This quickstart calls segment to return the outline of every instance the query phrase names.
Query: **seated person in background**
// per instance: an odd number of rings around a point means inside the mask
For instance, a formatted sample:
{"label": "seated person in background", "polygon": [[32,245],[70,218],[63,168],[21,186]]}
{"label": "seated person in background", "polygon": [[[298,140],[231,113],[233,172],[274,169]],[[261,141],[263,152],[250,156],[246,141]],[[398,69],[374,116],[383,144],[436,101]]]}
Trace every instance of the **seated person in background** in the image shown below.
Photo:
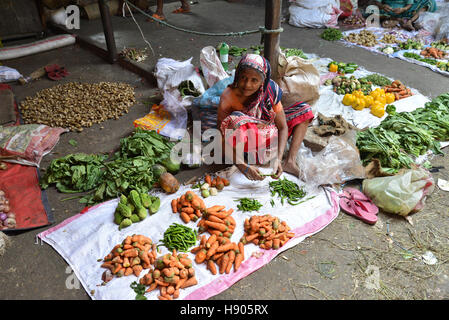
{"label": "seated person in background", "polygon": [[[271,155],[267,156],[264,160],[258,159],[260,165],[274,159],[274,178],[278,178],[283,171],[299,176],[299,168],[296,162],[297,154],[305,135],[309,123],[314,117],[310,105],[300,101],[285,108],[281,105],[282,90],[270,77],[271,68],[269,62],[264,57],[254,54],[246,54],[240,61],[236,69],[234,82],[225,89],[221,95],[217,115],[217,127],[221,132],[223,139],[223,153],[230,158],[226,153],[226,143],[233,152],[233,161],[241,172],[250,180],[260,180],[264,179],[257,167],[246,163],[243,155],[239,155],[237,145],[244,146],[243,151],[249,153],[259,152],[265,146],[267,151],[272,151]],[[288,154],[283,164],[282,160],[288,137],[292,138]],[[246,133],[248,138],[250,134],[257,135],[255,146],[251,145],[245,137]],[[270,148],[270,141],[277,141],[277,148]],[[226,130],[232,131],[232,136],[226,136]]]}
{"label": "seated person in background", "polygon": [[399,24],[405,29],[409,31],[413,31],[419,27],[414,25],[420,14],[426,11],[431,12],[435,12],[437,8],[435,0],[376,0],[375,3],[380,9],[380,19],[383,20],[382,26],[387,28],[395,26]]}

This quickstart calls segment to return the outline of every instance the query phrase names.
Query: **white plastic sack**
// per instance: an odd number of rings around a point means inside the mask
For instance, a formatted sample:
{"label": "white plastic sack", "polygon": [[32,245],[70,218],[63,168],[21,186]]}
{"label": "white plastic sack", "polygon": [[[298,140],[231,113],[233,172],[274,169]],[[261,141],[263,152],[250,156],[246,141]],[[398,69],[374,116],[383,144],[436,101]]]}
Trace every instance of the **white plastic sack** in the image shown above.
{"label": "white plastic sack", "polygon": [[0,83],[16,81],[22,77],[22,75],[15,69],[4,66],[0,66]]}
{"label": "white plastic sack", "polygon": [[301,27],[320,28],[337,26],[338,18],[342,12],[340,9],[339,1],[334,0],[318,1],[310,1],[312,0],[303,1],[297,0],[289,6],[289,14],[290,12],[289,24],[294,26]]}
{"label": "white plastic sack", "polygon": [[297,155],[297,163],[300,170],[300,179],[304,181],[306,186],[306,190],[314,190],[322,185],[341,183],[355,179],[361,179],[365,178],[365,170],[361,163],[359,152],[355,144],[355,131],[350,131],[341,136],[331,136],[326,147],[317,153],[314,153],[302,144]]}
{"label": "white plastic sack", "polygon": [[374,203],[385,212],[406,216],[411,213],[419,211],[423,208],[426,197],[433,192],[435,184],[430,172],[422,168],[405,170],[402,174],[386,177],[379,177],[371,179],[365,179],[362,184],[363,191],[367,196],[371,198]]}
{"label": "white plastic sack", "polygon": [[192,58],[182,62],[168,58],[160,58],[155,67],[155,75],[157,79],[157,84],[163,95],[163,99],[160,103],[166,111],[170,113],[171,117],[169,124],[162,130],[159,133],[165,136],[178,140],[183,137],[186,129],[188,116],[186,107],[191,105],[194,98],[193,96],[186,96],[182,97],[178,89],[179,84],[183,81],[189,80],[193,83],[195,88],[202,94],[205,90],[201,77],[196,72],[194,67],[191,63]]}
{"label": "white plastic sack", "polygon": [[202,70],[204,76],[209,87],[211,87],[217,82],[229,76],[224,69],[214,47],[212,46],[207,46],[201,50],[200,57],[200,63]]}

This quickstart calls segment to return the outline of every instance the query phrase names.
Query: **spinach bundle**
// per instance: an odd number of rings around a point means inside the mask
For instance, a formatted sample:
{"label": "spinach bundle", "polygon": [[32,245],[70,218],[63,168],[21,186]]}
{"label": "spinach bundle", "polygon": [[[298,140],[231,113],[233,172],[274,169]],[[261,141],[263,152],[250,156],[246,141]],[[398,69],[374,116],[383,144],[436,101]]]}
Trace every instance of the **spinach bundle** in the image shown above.
{"label": "spinach bundle", "polygon": [[156,180],[153,175],[152,166],[154,164],[154,160],[144,157],[140,156],[126,159],[120,158],[105,164],[106,172],[101,183],[93,195],[89,195],[83,198],[81,202],[89,204],[89,205],[102,202],[117,197],[121,194],[128,194],[131,190],[135,190],[140,193],[148,193],[152,188]]}
{"label": "spinach bundle", "polygon": [[52,160],[43,177],[41,178],[40,185],[42,189],[48,188],[50,184],[55,184],[58,191],[65,193],[76,193],[89,191],[100,185],[104,174],[104,161],[108,157],[105,155],[95,155],[80,153],[75,154],[70,154],[64,157]]}
{"label": "spinach bundle", "polygon": [[359,150],[363,165],[367,164],[374,159],[378,159],[383,167],[388,171],[393,173],[402,168],[410,168],[410,165],[414,162],[411,156],[419,156],[425,154],[429,149],[435,154],[441,154],[440,145],[439,141],[444,141],[449,140],[449,92],[439,96],[431,101],[426,103],[424,108],[418,108],[411,112],[400,112],[402,113],[391,112],[381,123],[378,127],[362,131],[357,134],[357,140],[356,145]]}
{"label": "spinach bundle", "polygon": [[145,130],[140,128],[136,128],[134,133],[130,136],[120,140],[120,152],[117,156],[125,159],[140,156],[144,156],[148,158],[152,158],[157,164],[169,158],[171,149],[173,148],[175,144],[153,130]]}

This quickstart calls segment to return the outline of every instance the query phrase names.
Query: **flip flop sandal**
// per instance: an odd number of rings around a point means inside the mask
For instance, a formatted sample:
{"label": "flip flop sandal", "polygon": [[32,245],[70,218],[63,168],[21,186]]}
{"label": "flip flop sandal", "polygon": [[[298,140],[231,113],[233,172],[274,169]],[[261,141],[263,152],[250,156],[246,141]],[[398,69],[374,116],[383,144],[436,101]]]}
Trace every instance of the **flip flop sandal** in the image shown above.
{"label": "flip flop sandal", "polygon": [[353,201],[360,207],[365,211],[366,211],[372,214],[378,214],[379,210],[377,206],[373,203],[371,199],[363,193],[357,189],[348,187],[343,190],[343,195],[340,196],[340,197]]}
{"label": "flip flop sandal", "polygon": [[377,222],[377,215],[369,212],[362,209],[362,207],[358,206],[357,203],[351,200],[343,198],[341,198],[339,202],[340,206],[341,209],[346,213],[358,219],[359,219],[368,224],[373,225]]}
{"label": "flip flop sandal", "polygon": [[171,12],[173,13],[177,13],[175,14],[180,13],[189,13],[192,11],[183,8],[181,7],[173,11]]}
{"label": "flip flop sandal", "polygon": [[[151,16],[154,18],[159,20],[164,21],[166,20],[166,18],[155,13]],[[148,20],[153,21],[152,19],[148,19]]]}

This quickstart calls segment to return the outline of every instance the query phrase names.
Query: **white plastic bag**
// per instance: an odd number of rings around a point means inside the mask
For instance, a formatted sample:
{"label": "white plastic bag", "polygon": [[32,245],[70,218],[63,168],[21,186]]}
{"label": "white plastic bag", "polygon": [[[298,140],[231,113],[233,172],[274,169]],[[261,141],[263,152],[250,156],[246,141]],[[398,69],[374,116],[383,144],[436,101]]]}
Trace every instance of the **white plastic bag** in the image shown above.
{"label": "white plastic bag", "polygon": [[319,28],[330,27],[335,27],[338,22],[338,18],[343,12],[340,8],[339,1],[335,0],[316,1],[308,0],[297,0],[290,4],[289,9],[290,16],[289,20],[289,24],[294,26],[301,27]]}
{"label": "white plastic bag", "polygon": [[0,66],[0,83],[16,81],[22,77],[22,75],[15,69],[4,66]]}
{"label": "white plastic bag", "polygon": [[188,80],[192,82],[195,88],[202,94],[205,90],[201,77],[197,73],[194,66],[191,63],[192,58],[182,62],[168,58],[160,58],[155,67],[155,76],[157,80],[158,87],[161,91],[163,95],[163,99],[160,103],[171,116],[169,121],[159,132],[160,134],[173,139],[179,140],[184,136],[187,125],[188,116],[186,107],[190,106],[195,96],[186,96],[182,97],[179,91],[178,87],[181,82]]}
{"label": "white plastic bag", "polygon": [[386,177],[380,177],[369,179],[365,179],[362,184],[363,191],[367,196],[371,198],[374,203],[385,212],[406,216],[411,213],[419,211],[423,208],[426,197],[433,192],[435,184],[430,172],[422,168],[405,170],[402,174]]}
{"label": "white plastic bag", "polygon": [[297,163],[300,170],[300,177],[306,184],[306,190],[314,190],[321,185],[340,183],[355,179],[361,179],[365,178],[365,172],[361,162],[359,152],[354,143],[355,135],[353,131],[349,131],[345,135],[339,136],[331,136],[327,146],[319,152],[314,154],[310,149],[302,145],[297,154]]}
{"label": "white plastic bag", "polygon": [[214,47],[212,46],[207,46],[201,50],[200,57],[200,63],[202,70],[204,76],[209,87],[211,87],[217,82],[225,78],[229,77],[229,76],[224,69]]}

